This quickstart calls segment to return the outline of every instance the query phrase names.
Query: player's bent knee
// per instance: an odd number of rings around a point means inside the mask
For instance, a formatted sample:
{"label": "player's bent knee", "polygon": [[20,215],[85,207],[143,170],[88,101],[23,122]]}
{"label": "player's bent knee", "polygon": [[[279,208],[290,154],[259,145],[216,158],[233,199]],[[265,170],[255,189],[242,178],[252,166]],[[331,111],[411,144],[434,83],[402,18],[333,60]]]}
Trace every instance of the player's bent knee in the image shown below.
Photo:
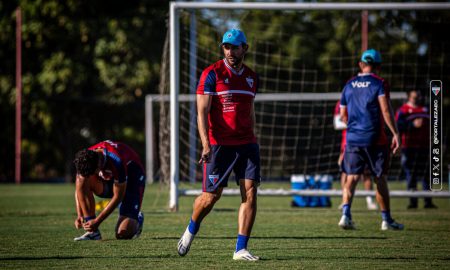
{"label": "player's bent knee", "polygon": [[131,231],[124,230],[120,230],[116,232],[116,239],[121,240],[127,240],[132,239],[135,233],[129,232]]}
{"label": "player's bent knee", "polygon": [[202,196],[201,200],[204,208],[207,208],[213,205],[220,199],[221,195],[220,193],[204,193],[200,196]]}

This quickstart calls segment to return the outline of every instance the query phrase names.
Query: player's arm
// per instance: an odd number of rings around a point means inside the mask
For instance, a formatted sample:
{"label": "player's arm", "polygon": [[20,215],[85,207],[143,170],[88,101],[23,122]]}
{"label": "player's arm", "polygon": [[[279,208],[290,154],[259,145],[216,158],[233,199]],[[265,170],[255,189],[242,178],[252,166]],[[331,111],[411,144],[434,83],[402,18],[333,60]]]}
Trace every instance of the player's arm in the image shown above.
{"label": "player's arm", "polygon": [[378,98],[383,118],[386,124],[390,130],[393,135],[391,148],[392,148],[394,154],[396,153],[400,146],[399,134],[395,120],[394,121],[394,116],[392,108],[389,101],[388,100],[385,95],[379,95]]}
{"label": "player's arm", "polygon": [[347,125],[348,123],[348,116],[347,107],[342,105],[340,107],[340,121],[341,121]]}
{"label": "player's arm", "polygon": [[77,217],[74,223],[75,227],[78,229],[80,229],[82,226],[83,220],[83,216],[81,208],[77,195],[77,191],[75,191],[75,200],[77,215]]}
{"label": "player's arm", "polygon": [[126,182],[121,183],[117,182],[115,182],[113,186],[113,195],[109,203],[108,204],[102,211],[98,216],[97,219],[99,224],[105,220],[117,207],[119,204],[123,199],[125,195],[127,184]]}
{"label": "player's arm", "polygon": [[198,129],[202,144],[203,149],[202,152],[202,156],[200,162],[204,161],[208,161],[210,153],[210,143],[208,133],[208,115],[211,108],[212,95],[207,95],[197,94],[197,102],[198,124]]}

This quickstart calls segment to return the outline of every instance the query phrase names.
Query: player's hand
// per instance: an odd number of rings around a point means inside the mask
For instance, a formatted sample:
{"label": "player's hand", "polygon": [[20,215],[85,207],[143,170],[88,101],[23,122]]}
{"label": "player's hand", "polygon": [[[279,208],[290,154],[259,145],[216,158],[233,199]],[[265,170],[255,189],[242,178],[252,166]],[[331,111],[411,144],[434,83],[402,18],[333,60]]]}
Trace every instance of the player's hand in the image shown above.
{"label": "player's hand", "polygon": [[399,136],[398,134],[394,134],[393,138],[392,139],[391,149],[394,155],[395,155],[400,147],[400,143]]}
{"label": "player's hand", "polygon": [[421,128],[423,125],[423,118],[417,118],[413,120],[413,126],[416,128]]}
{"label": "player's hand", "polygon": [[210,161],[210,155],[211,149],[209,145],[207,145],[203,147],[202,153],[201,157],[199,161],[199,164],[204,163],[209,163]]}
{"label": "player's hand", "polygon": [[98,229],[99,225],[95,219],[87,221],[83,225],[83,227],[85,231],[90,231],[88,232],[96,231]]}
{"label": "player's hand", "polygon": [[78,229],[82,228],[83,224],[83,218],[80,216],[78,216],[75,221],[74,224],[76,228],[77,229]]}

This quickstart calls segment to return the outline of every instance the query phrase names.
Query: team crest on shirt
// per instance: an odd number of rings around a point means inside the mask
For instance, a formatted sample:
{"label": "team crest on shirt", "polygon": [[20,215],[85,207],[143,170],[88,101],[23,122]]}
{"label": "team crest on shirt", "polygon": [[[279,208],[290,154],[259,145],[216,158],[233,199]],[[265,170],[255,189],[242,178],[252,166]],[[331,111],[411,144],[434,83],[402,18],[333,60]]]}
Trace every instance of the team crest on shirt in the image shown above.
{"label": "team crest on shirt", "polygon": [[246,80],[249,86],[252,88],[253,86],[254,81],[253,78],[249,77],[247,77]]}
{"label": "team crest on shirt", "polygon": [[227,77],[224,81],[225,84],[228,84],[229,82],[228,78]]}
{"label": "team crest on shirt", "polygon": [[212,184],[216,184],[217,183],[219,179],[219,175],[215,174],[216,175],[209,175],[209,180]]}

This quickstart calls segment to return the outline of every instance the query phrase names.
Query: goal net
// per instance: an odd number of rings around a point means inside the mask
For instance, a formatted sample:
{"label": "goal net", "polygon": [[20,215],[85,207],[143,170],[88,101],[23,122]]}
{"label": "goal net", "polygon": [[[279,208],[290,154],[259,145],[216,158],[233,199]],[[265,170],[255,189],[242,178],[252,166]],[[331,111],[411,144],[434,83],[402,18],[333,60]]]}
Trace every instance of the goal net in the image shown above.
{"label": "goal net", "polygon": [[[159,151],[165,153],[175,146],[178,156],[165,156],[159,160],[160,167],[168,168],[169,158],[172,158],[172,172],[155,169],[162,180],[176,177],[176,181],[201,182],[201,166],[197,164],[201,151],[196,120],[195,89],[202,70],[223,57],[219,46],[223,33],[230,28],[239,28],[245,32],[250,48],[244,62],[259,74],[261,81],[255,101],[256,121],[256,133],[261,151],[261,174],[264,180],[284,180],[295,174],[329,174],[337,176],[338,170],[337,162],[341,140],[341,132],[333,129],[333,112],[341,90],[346,81],[356,74],[363,36],[362,26],[363,18],[368,18],[368,47],[380,50],[383,59],[381,75],[391,84],[393,110],[398,109],[405,100],[407,90],[418,89],[428,96],[428,82],[433,79],[441,79],[446,84],[450,78],[449,62],[450,45],[447,37],[442,37],[450,23],[449,7],[439,10],[435,8],[413,8],[400,4],[396,6],[382,5],[376,10],[369,10],[367,17],[362,16],[362,9],[345,9],[339,3],[325,11],[321,8],[293,9],[279,10],[279,6],[274,9],[243,9],[235,2],[236,8],[231,9],[215,7],[211,4],[191,3],[191,6],[172,8],[171,16],[176,15],[176,23],[171,25],[171,32],[176,31],[171,43],[172,55],[172,81],[177,87],[171,98],[172,103],[177,98],[176,108],[179,119],[173,119],[175,110],[169,111],[168,98],[161,98],[159,119],[164,124],[159,124]],[[391,160],[390,176],[397,179],[403,178],[399,157]],[[176,140],[170,141],[169,136],[176,122],[177,128]],[[163,87],[163,94],[168,94],[169,87]],[[444,134],[444,142],[448,133],[446,128]]]}

